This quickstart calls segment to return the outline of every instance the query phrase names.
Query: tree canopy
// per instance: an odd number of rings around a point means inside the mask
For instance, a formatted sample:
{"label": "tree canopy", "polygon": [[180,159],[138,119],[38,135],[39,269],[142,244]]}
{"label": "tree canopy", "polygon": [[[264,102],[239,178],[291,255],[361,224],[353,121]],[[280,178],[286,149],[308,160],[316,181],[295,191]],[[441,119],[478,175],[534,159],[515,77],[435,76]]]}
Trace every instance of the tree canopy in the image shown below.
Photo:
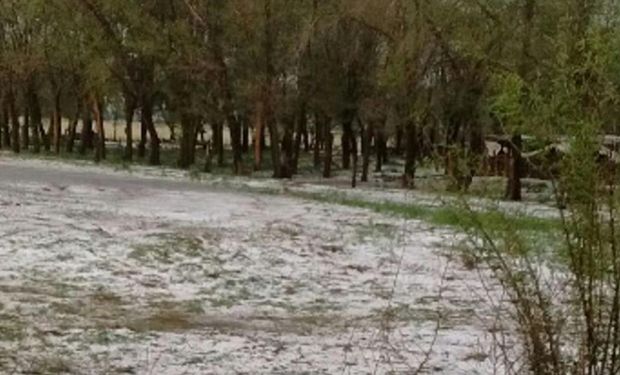
{"label": "tree canopy", "polygon": [[[619,8],[614,0],[439,0],[303,0],[294,2],[282,0],[4,0],[0,5],[0,81],[2,146],[18,152],[25,149],[72,152],[77,140],[83,153],[93,149],[95,159],[105,158],[105,121],[113,111],[126,119],[124,154],[127,160],[148,155],[150,164],[161,164],[157,119],[164,118],[171,128],[180,127],[178,165],[186,169],[196,163],[196,141],[206,127],[212,128],[209,146],[221,166],[228,163],[225,150],[230,147],[233,173],[263,168],[263,152],[268,149],[274,177],[290,177],[297,172],[300,154],[313,150],[315,167],[323,166],[323,176],[330,177],[332,165],[357,169],[357,154],[362,152],[362,179],[368,179],[368,164],[374,151],[378,171],[390,155],[404,158],[403,183],[413,187],[416,167],[426,159],[442,157],[457,188],[465,188],[485,152],[484,139],[489,134],[511,137],[513,161],[508,194],[518,200],[523,133],[545,140],[578,133],[585,123],[601,132],[615,132],[620,68],[617,60]],[[141,122],[141,134],[136,145],[132,125],[135,118]],[[331,159],[338,145],[343,157],[340,162]]]}

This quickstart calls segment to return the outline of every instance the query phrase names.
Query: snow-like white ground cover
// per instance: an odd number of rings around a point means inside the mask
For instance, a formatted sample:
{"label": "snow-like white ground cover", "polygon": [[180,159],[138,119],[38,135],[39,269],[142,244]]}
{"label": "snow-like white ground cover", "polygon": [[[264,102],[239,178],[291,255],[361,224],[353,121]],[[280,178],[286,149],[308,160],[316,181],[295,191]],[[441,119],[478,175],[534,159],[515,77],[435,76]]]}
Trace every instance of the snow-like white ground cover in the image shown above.
{"label": "snow-like white ground cover", "polygon": [[[529,216],[543,218],[559,218],[560,214],[558,208],[552,205],[530,201],[519,202],[501,201],[479,197],[450,195],[444,193],[433,193],[425,191],[364,186],[352,189],[332,185],[327,182],[336,180],[341,181],[343,186],[348,186],[349,176],[339,176],[333,179],[325,179],[321,177],[286,180],[276,180],[268,178],[257,178],[222,176],[203,174],[197,178],[186,171],[163,167],[154,167],[134,165],[127,169],[108,166],[98,166],[88,161],[78,161],[68,162],[52,160],[17,159],[10,154],[4,154],[5,160],[0,159],[0,164],[11,165],[16,164],[40,168],[52,168],[69,172],[88,171],[102,175],[115,176],[133,176],[150,179],[179,181],[188,180],[206,185],[260,191],[284,191],[329,196],[337,196],[356,200],[381,203],[386,202],[418,205],[419,206],[438,207],[448,205],[466,205],[475,210],[498,210],[509,214]],[[4,155],[0,151],[0,157]]]}
{"label": "snow-like white ground cover", "polygon": [[457,236],[452,232],[416,221],[407,221],[362,210],[273,195],[261,195],[157,177],[134,176],[91,168],[70,167],[32,161],[0,161],[0,373],[141,374],[224,374],[245,373],[380,374],[396,371],[411,373],[425,360],[425,373],[462,374],[493,374],[494,359],[489,349],[494,332],[494,315],[477,272],[465,268],[450,248]]}

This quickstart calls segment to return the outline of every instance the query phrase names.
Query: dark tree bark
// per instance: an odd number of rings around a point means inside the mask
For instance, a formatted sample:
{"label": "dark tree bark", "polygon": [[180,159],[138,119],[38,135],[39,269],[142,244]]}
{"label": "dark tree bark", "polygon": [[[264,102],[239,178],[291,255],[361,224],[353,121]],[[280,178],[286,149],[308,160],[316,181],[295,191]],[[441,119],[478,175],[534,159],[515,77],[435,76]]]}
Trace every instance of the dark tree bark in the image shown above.
{"label": "dark tree bark", "polygon": [[169,141],[173,143],[177,140],[175,127],[173,123],[167,122],[166,125],[168,126],[170,134],[169,139]]}
{"label": "dark tree bark", "polygon": [[214,122],[211,124],[212,132],[212,140],[214,152],[217,156],[217,163],[218,167],[223,167],[225,162],[224,155],[223,125],[219,122]]}
{"label": "dark tree bark", "polygon": [[83,155],[87,152],[87,150],[93,149],[93,121],[91,112],[87,103],[83,108],[82,119],[81,140],[80,144],[79,153]]}
{"label": "dark tree bark", "polygon": [[387,143],[385,135],[383,128],[379,128],[374,132],[375,138],[375,151],[376,157],[375,172],[382,172],[382,167],[387,161]]}
{"label": "dark tree bark", "polygon": [[27,151],[30,145],[30,130],[31,124],[30,117],[31,117],[30,112],[28,105],[28,99],[26,99],[26,105],[24,109],[24,121],[22,125],[21,138],[21,146],[24,151]]}
{"label": "dark tree bark", "polygon": [[302,103],[299,109],[298,115],[296,119],[296,128],[293,155],[292,170],[292,174],[298,174],[298,167],[301,150],[302,139],[305,133],[307,138],[307,121],[306,104]]}
{"label": "dark tree bark", "polygon": [[[511,158],[509,176],[507,184],[506,194],[507,198],[513,201],[522,201],[521,186],[521,181],[523,169],[522,150],[522,135],[516,131],[511,138]],[[521,78],[526,80],[529,73],[530,65],[529,61],[530,55],[532,32],[532,25],[534,16],[535,0],[524,0],[522,14],[524,29],[522,41],[521,62],[519,67]],[[583,35],[578,33],[580,38]]]}
{"label": "dark tree bark", "polygon": [[41,142],[44,138],[44,133],[40,130],[43,127],[41,115],[41,105],[39,101],[39,96],[33,84],[29,84],[26,94],[26,109],[28,116],[24,123],[26,129],[22,133],[22,146],[25,149],[30,142],[23,134],[24,133],[28,133],[28,128],[32,128],[32,141],[33,151],[37,153],[41,152]]}
{"label": "dark tree bark", "polygon": [[[32,136],[33,152],[38,154],[41,150],[41,139],[45,137],[41,132],[42,124],[42,117],[40,104],[38,95],[33,85],[29,85],[27,93],[27,108],[29,115],[29,124],[32,131]],[[24,138],[24,139],[24,146],[29,141]]]}
{"label": "dark tree bark", "polygon": [[343,118],[343,124],[342,122],[343,131],[341,139],[342,155],[342,167],[345,171],[350,169],[351,157],[352,150],[351,149],[353,134],[352,116],[345,114]]}
{"label": "dark tree bark", "polygon": [[245,117],[242,117],[243,128],[242,141],[242,151],[247,154],[249,152],[250,138],[250,129],[249,122],[248,118],[244,116]]}
{"label": "dark tree bark", "polygon": [[[228,68],[226,64],[222,44],[223,30],[220,17],[210,17],[208,23],[210,35],[209,41],[218,69],[218,86],[220,91],[220,95],[223,100],[223,110],[230,133],[230,139],[233,156],[233,172],[236,176],[242,172],[242,125],[234,110],[233,94],[228,74]],[[219,149],[218,160],[219,166],[223,165],[223,129],[220,130],[222,141]],[[214,2],[215,9],[220,9],[226,2],[222,0]]]}
{"label": "dark tree bark", "polygon": [[18,153],[20,152],[20,126],[19,119],[15,105],[15,98],[13,90],[9,90],[6,100],[6,108],[8,112],[11,123],[11,144],[13,152]]}
{"label": "dark tree bark", "polygon": [[[369,122],[365,128],[360,124],[361,131],[361,135],[362,157],[363,158],[362,165],[362,169],[361,182],[368,182],[369,169],[370,165],[371,145],[372,140],[373,136],[373,127]],[[379,158],[376,159],[379,160]]]}
{"label": "dark tree bark", "polygon": [[212,143],[211,141],[207,141],[205,149],[205,162],[203,170],[206,173],[211,173],[212,171],[212,160],[213,150]]}
{"label": "dark tree bark", "polygon": [[153,99],[151,95],[144,94],[142,100],[142,122],[146,128],[149,139],[149,165],[157,166],[161,164],[160,155],[160,139],[157,133],[153,119]]}
{"label": "dark tree bark", "polygon": [[357,183],[358,161],[358,154],[357,137],[353,133],[350,138],[351,145],[352,167],[352,185],[351,183],[352,188],[356,188],[357,187]]}
{"label": "dark tree bark", "polygon": [[260,146],[263,151],[267,149],[267,140],[266,142],[268,132],[269,130],[268,126],[264,126],[264,124],[263,123],[263,128],[260,137]]}
{"label": "dark tree bark", "polygon": [[275,178],[282,178],[281,152],[280,147],[280,139],[278,125],[275,119],[269,111],[266,118],[267,122],[270,136],[270,148],[272,160],[273,176]]}
{"label": "dark tree bark", "polygon": [[332,174],[331,172],[332,168],[333,154],[333,143],[334,137],[330,130],[326,130],[325,139],[325,153],[323,163],[323,178],[330,178]]}
{"label": "dark tree bark", "polygon": [[82,112],[82,101],[78,99],[76,107],[76,111],[71,121],[68,131],[67,139],[66,144],[66,153],[72,153],[74,148],[75,141],[79,119]]}
{"label": "dark tree bark", "polygon": [[181,117],[181,136],[180,151],[178,165],[181,168],[186,169],[195,163],[195,153],[197,129],[198,122],[194,115],[184,114]]}
{"label": "dark tree bark", "polygon": [[310,138],[308,128],[307,113],[304,121],[303,126],[301,130],[303,140],[304,150],[306,154],[310,152]]}
{"label": "dark tree bark", "polygon": [[325,126],[324,118],[320,114],[316,113],[314,115],[314,130],[313,143],[314,141],[313,148],[313,163],[315,168],[318,169],[321,163],[321,154],[320,156],[321,145],[324,143],[323,138]]}
{"label": "dark tree bark", "polygon": [[402,155],[403,151],[403,141],[404,133],[403,128],[402,126],[398,126],[396,130],[396,138],[394,154],[399,156]]}
{"label": "dark tree bark", "polygon": [[413,121],[407,124],[405,131],[406,131],[405,167],[405,171],[404,175],[403,182],[404,187],[409,188],[415,187],[415,179],[416,165],[418,149],[418,141],[417,126]]}
{"label": "dark tree bark", "polygon": [[93,115],[95,121],[97,132],[97,140],[95,150],[95,161],[98,162],[106,159],[106,149],[105,144],[106,140],[105,133],[103,113],[103,104],[100,98],[93,96],[91,99],[91,103]]}
{"label": "dark tree bark", "polygon": [[48,125],[48,130],[46,131],[43,124],[43,121],[41,121],[40,120],[38,130],[39,128],[38,136],[46,152],[50,152],[51,150],[51,142],[52,124]]}
{"label": "dark tree bark", "polygon": [[228,118],[230,135],[232,152],[233,154],[233,174],[240,175],[242,172],[243,167],[242,162],[242,127],[239,121],[232,113],[232,108]]}
{"label": "dark tree bark", "polygon": [[1,143],[3,147],[8,149],[11,147],[10,130],[10,124],[9,111],[6,100],[6,97],[3,97],[0,106],[0,112],[1,110],[0,117],[1,115],[0,122],[1,127],[0,131],[2,135],[2,139]]}
{"label": "dark tree bark", "polygon": [[54,96],[54,110],[52,118],[53,137],[54,151],[56,154],[60,154],[61,143],[62,137],[62,127],[61,100],[61,91],[57,90]]}
{"label": "dark tree bark", "polygon": [[264,133],[265,115],[264,105],[262,101],[257,101],[254,116],[254,135],[253,139],[254,157],[254,170],[258,171],[262,169],[262,157],[265,146],[263,141],[264,137]]}
{"label": "dark tree bark", "polygon": [[281,159],[279,177],[282,178],[291,178],[293,173],[294,143],[293,135],[294,121],[286,123],[282,140],[281,153],[280,155]]}
{"label": "dark tree bark", "polygon": [[145,121],[146,121],[143,113],[144,109],[142,107],[141,111],[140,132],[140,140],[138,144],[137,153],[137,154],[139,158],[144,158],[146,155],[146,147],[148,126]]}
{"label": "dark tree bark", "polygon": [[264,115],[264,119],[270,134],[270,146],[272,159],[273,175],[274,178],[281,178],[282,170],[281,166],[280,143],[280,136],[277,122],[274,115],[273,100],[273,85],[275,74],[275,69],[273,60],[274,48],[274,38],[272,14],[272,0],[264,0],[264,15],[265,19],[264,34],[265,70],[266,81],[263,88],[263,101],[265,102]]}
{"label": "dark tree bark", "polygon": [[124,160],[131,162],[133,159],[133,120],[137,105],[135,98],[129,93],[125,92],[124,96],[125,106],[125,119],[126,123],[125,125],[126,143],[124,153]]}
{"label": "dark tree bark", "polygon": [[522,136],[517,134],[511,138],[511,148],[510,169],[508,179],[508,185],[507,198],[514,201],[519,201],[522,199],[521,178],[523,168],[522,149]]}

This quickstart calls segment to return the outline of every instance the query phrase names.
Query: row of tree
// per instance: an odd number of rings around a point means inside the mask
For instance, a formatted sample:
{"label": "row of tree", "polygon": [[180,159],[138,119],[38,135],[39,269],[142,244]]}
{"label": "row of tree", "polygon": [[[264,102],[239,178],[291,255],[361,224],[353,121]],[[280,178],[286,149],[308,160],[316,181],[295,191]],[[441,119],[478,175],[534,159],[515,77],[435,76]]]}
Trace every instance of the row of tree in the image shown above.
{"label": "row of tree", "polygon": [[[242,174],[249,159],[260,170],[264,151],[269,151],[274,177],[289,177],[296,173],[300,154],[311,151],[316,168],[322,167],[324,176],[330,177],[335,143],[342,147],[342,169],[358,168],[358,153],[361,157],[362,179],[367,179],[371,158],[379,171],[391,152],[404,158],[403,183],[412,187],[417,166],[423,158],[441,156],[457,188],[466,188],[486,152],[483,136],[488,133],[510,134],[513,154],[507,193],[513,199],[520,199],[521,135],[526,132],[545,139],[565,133],[569,121],[555,113],[571,110],[602,112],[600,106],[589,105],[600,93],[617,90],[618,70],[613,51],[618,44],[618,4],[613,0],[127,0],[1,0],[0,11],[0,145],[6,148],[73,152],[76,145],[83,154],[92,148],[96,161],[106,157],[104,115],[108,107],[120,109],[126,122],[125,159],[148,156],[150,164],[160,164],[160,136],[153,117],[160,115],[181,128],[177,165],[186,169],[196,162],[196,139],[204,126],[211,126],[213,150],[220,164],[225,163],[224,131],[228,129],[234,174]],[[584,82],[601,84],[596,93],[587,93],[570,109],[565,101],[552,107],[539,105],[553,100],[557,90],[567,89],[566,80],[575,83],[571,88],[588,87]],[[608,99],[599,120],[606,126],[613,126],[614,101]],[[138,118],[141,124],[141,137],[134,136],[132,124]],[[62,119],[69,119],[69,127],[63,131]],[[43,126],[43,118],[50,118],[48,129]]]}

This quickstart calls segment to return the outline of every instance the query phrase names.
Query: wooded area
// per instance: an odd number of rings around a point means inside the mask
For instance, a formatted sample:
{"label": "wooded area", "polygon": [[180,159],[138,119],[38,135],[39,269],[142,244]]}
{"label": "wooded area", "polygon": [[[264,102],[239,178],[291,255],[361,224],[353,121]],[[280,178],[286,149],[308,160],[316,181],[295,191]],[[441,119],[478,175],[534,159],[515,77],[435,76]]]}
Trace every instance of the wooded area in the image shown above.
{"label": "wooded area", "polygon": [[[413,188],[417,165],[428,159],[441,160],[456,189],[465,189],[486,159],[485,136],[498,134],[510,140],[507,197],[520,200],[520,179],[524,166],[522,134],[533,136],[543,145],[578,134],[580,122],[596,127],[595,133],[614,133],[616,127],[620,40],[617,3],[612,0],[469,0],[465,1],[393,0],[230,0],[4,0],[0,5],[0,95],[2,99],[0,146],[14,150],[92,153],[95,160],[106,158],[104,120],[115,114],[126,121],[124,156],[127,161],[147,156],[150,165],[161,163],[161,138],[154,119],[160,118],[180,129],[177,164],[184,169],[198,162],[196,153],[198,133],[211,128],[205,163],[231,164],[235,175],[263,168],[264,153],[268,151],[274,178],[286,178],[296,174],[300,155],[312,154],[313,165],[329,178],[334,164],[360,172],[362,181],[367,180],[372,159],[378,172],[389,157],[404,158],[403,185]],[[139,143],[131,125],[136,118],[142,123]],[[342,160],[334,160],[336,145],[341,147]],[[225,128],[230,134],[224,142]]]}

